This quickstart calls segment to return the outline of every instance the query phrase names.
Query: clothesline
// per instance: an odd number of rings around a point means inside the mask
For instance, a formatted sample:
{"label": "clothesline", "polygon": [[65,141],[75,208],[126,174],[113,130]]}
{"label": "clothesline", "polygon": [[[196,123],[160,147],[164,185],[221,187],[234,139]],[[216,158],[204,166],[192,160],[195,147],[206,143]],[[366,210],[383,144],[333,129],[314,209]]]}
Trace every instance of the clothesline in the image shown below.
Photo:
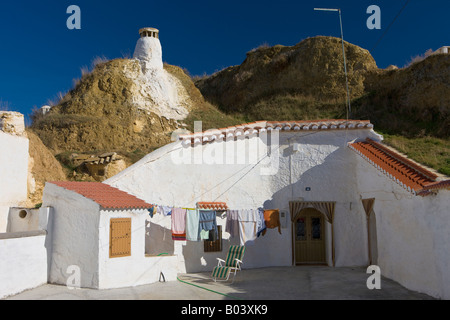
{"label": "clothesline", "polygon": [[226,212],[226,219],[225,231],[229,233],[231,237],[239,237],[241,245],[248,245],[253,243],[259,236],[264,236],[268,228],[277,228],[281,235],[281,225],[278,209],[265,209],[261,208],[255,209],[224,209],[224,210],[200,208],[189,208],[168,206],[154,205],[149,211],[151,218],[156,213],[165,216],[171,216],[171,223],[172,239],[175,241],[198,241],[205,240],[214,241],[218,239],[218,232],[216,216],[217,212]]}

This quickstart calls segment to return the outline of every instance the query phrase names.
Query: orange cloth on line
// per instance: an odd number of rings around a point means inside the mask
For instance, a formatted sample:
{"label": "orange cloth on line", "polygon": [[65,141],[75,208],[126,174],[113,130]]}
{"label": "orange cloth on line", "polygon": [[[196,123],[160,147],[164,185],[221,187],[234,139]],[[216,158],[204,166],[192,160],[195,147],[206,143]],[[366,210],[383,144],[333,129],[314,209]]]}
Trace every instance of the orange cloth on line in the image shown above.
{"label": "orange cloth on line", "polygon": [[[281,235],[281,226],[279,209],[274,209],[272,210],[264,210],[264,218],[266,227],[272,229],[278,227],[278,230]],[[262,234],[264,235],[266,231],[265,229]]]}

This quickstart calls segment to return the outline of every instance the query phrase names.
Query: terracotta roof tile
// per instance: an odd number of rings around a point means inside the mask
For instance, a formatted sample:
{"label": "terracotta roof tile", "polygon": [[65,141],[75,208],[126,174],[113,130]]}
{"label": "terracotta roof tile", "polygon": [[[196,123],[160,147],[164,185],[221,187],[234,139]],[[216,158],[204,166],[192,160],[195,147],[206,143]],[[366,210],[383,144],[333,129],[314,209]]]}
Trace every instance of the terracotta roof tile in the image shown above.
{"label": "terracotta roof tile", "polygon": [[288,131],[292,131],[296,132],[300,131],[321,130],[337,130],[360,129],[372,129],[373,127],[369,120],[355,120],[333,119],[325,119],[323,120],[311,120],[289,121],[259,121],[223,128],[188,134],[179,135],[179,140],[182,140],[184,145],[190,145],[198,143],[205,143],[238,137],[239,136],[251,136],[272,130]]}
{"label": "terracotta roof tile", "polygon": [[382,144],[367,138],[365,141],[350,143],[349,147],[355,151],[385,174],[409,191],[417,195],[425,196],[432,193],[431,190],[446,189],[450,189],[450,180],[440,181],[436,181],[438,175],[430,171]]}
{"label": "terracotta roof tile", "polygon": [[443,181],[439,181],[428,183],[427,183],[424,185],[424,189],[425,191],[430,190],[434,190],[445,189],[450,190],[450,180],[441,180]]}
{"label": "terracotta roof tile", "polygon": [[103,209],[146,209],[154,206],[138,198],[123,191],[103,183],[97,182],[83,182],[61,181],[49,182],[58,186],[75,192],[98,203]]}
{"label": "terracotta roof tile", "polygon": [[197,205],[198,208],[201,209],[220,210],[227,210],[228,208],[225,202],[198,202]]}

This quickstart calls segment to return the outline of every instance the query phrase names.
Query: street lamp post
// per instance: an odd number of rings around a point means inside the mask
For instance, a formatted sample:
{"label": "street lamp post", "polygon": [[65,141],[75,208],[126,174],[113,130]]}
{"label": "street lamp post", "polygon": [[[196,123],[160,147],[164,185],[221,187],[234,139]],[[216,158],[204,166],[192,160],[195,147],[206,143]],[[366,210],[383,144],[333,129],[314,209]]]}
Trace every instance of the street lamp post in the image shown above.
{"label": "street lamp post", "polygon": [[329,11],[338,12],[339,14],[340,23],[341,37],[342,47],[343,53],[344,67],[346,82],[347,98],[348,102],[347,117],[348,120],[349,115],[351,112],[351,107],[349,90],[348,79],[346,61],[345,51],[344,46],[343,31],[341,14],[341,10],[339,9],[319,8],[314,8],[315,11]]}

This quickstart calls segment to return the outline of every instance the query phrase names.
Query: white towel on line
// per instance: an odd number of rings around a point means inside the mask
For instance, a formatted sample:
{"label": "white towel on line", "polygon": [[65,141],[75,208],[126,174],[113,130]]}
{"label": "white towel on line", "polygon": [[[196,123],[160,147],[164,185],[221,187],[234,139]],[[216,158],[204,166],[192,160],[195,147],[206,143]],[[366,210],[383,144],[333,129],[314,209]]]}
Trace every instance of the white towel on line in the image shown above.
{"label": "white towel on line", "polygon": [[257,236],[257,210],[251,209],[246,209],[242,210],[239,210],[238,216],[239,226],[240,245],[244,246],[252,245]]}

